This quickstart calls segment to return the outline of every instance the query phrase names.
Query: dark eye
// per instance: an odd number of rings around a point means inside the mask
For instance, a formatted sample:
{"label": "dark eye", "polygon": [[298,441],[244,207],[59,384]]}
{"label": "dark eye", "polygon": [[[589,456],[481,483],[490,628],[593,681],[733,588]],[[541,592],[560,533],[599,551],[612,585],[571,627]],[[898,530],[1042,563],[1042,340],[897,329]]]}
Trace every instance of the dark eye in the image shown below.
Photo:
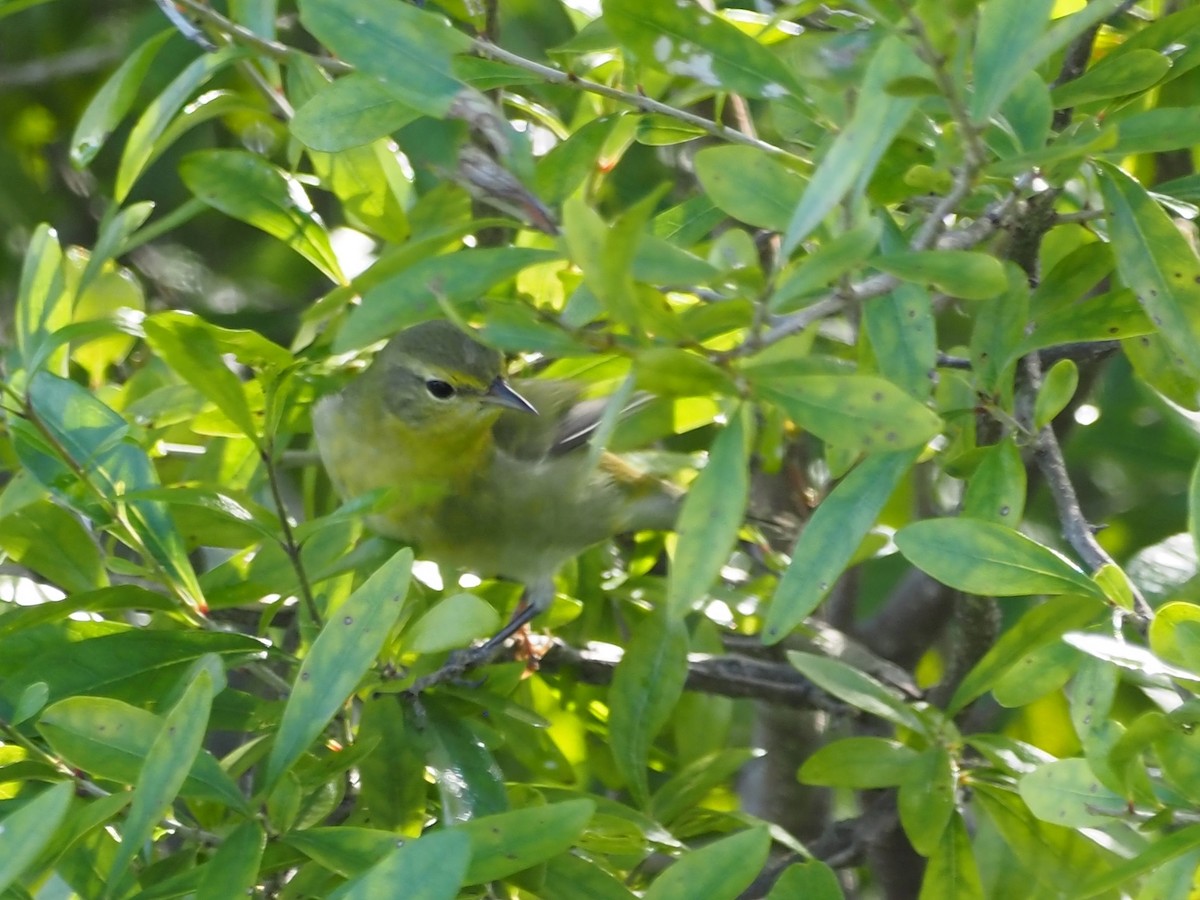
{"label": "dark eye", "polygon": [[431,379],[426,382],[427,391],[435,398],[441,400],[446,400],[455,395],[455,388],[447,382],[435,379]]}

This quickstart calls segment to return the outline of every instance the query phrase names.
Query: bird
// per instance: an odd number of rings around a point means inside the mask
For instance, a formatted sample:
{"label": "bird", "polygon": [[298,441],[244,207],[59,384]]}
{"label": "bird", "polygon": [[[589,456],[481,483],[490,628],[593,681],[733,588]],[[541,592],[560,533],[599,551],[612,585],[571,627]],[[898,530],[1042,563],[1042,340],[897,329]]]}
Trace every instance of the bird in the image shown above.
{"label": "bird", "polygon": [[337,493],[346,501],[381,488],[386,493],[365,521],[374,532],[415,547],[420,556],[448,568],[522,583],[523,601],[507,625],[480,648],[476,660],[484,659],[554,601],[554,575],[566,562],[593,545],[625,532],[671,529],[682,499],[677,487],[641,472],[618,454],[591,452],[589,442],[607,401],[581,399],[581,386],[570,381],[522,378],[519,391],[505,379],[503,356],[447,320],[433,320],[406,328],[390,339],[365,370],[342,390],[318,400],[311,415],[317,449]]}

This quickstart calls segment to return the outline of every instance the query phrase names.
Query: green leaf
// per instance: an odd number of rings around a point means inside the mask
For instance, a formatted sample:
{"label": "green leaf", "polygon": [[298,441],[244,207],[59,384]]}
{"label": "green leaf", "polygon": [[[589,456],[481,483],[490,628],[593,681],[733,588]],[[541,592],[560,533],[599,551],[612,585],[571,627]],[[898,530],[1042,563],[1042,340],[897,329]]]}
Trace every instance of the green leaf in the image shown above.
{"label": "green leaf", "polygon": [[379,653],[402,612],[411,573],[412,551],[404,547],[378,569],[337,609],[318,635],[302,664],[284,710],[268,761],[266,781],[269,789],[296,762],[354,690]]}
{"label": "green leaf", "polygon": [[1098,619],[1105,611],[1103,604],[1094,596],[1067,595],[1050,599],[1026,612],[1014,625],[1004,632],[996,642],[961,681],[946,708],[948,714],[953,715],[987,691],[1002,677],[1035,650],[1057,642],[1061,635],[1072,629],[1085,627]]}
{"label": "green leaf", "polygon": [[676,348],[654,347],[638,352],[634,359],[637,387],[663,397],[707,396],[714,393],[727,395],[735,393],[734,382],[727,372],[698,354]]}
{"label": "green leaf", "polygon": [[821,747],[806,759],[800,769],[799,776],[802,782],[821,786],[867,789],[897,786],[910,779],[919,760],[918,752],[896,741],[873,737],[855,737],[838,740]]}
{"label": "green leaf", "polygon": [[899,692],[884,685],[874,678],[843,662],[828,657],[795,651],[788,651],[788,659],[791,664],[819,687],[850,705],[865,712],[922,734],[928,730],[928,725],[905,701]]}
{"label": "green leaf", "polygon": [[1006,289],[1008,282],[1003,264],[995,257],[986,253],[971,251],[924,251],[889,254],[873,259],[872,264],[882,270],[910,282],[928,285],[946,294],[967,299],[987,299],[999,295]]}
{"label": "green leaf", "polygon": [[636,140],[640,143],[649,146],[671,146],[690,141],[703,136],[707,133],[704,129],[673,117],[655,114],[640,116],[637,122]]}
{"label": "green leaf", "polygon": [[755,378],[754,370],[748,370],[752,388],[757,396],[778,406],[798,425],[832,445],[857,452],[892,451],[923,445],[941,431],[942,423],[937,414],[890,382],[872,375],[810,375]]}
{"label": "green leaf", "polygon": [[54,785],[0,820],[0,891],[4,891],[16,882],[52,839],[70,804],[74,791],[73,782],[65,781]]}
{"label": "green leaf", "polygon": [[917,103],[917,99],[896,97],[888,92],[887,85],[908,75],[925,75],[928,71],[905,41],[898,37],[888,37],[881,42],[864,74],[853,115],[849,123],[827,149],[788,225],[783,248],[785,254],[790,254],[822,221],[856,184],[862,189],[873,173],[880,159],[907,121]]}
{"label": "green leaf", "polygon": [[532,187],[537,195],[553,207],[560,204],[596,171],[603,148],[621,119],[612,115],[596,118],[577,128],[538,160]]}
{"label": "green leaf", "polygon": [[918,900],[939,900],[952,897],[956,900],[986,900],[970,837],[960,814],[954,814],[951,818],[949,825],[942,833],[940,841],[927,863]]}
{"label": "green leaf", "polygon": [[559,259],[560,255],[553,251],[516,247],[502,247],[466,250],[423,259],[367,289],[363,295],[361,305],[352,311],[334,340],[334,352],[345,352],[390,336],[403,328],[438,316],[439,299],[453,306],[476,298],[530,266]]}
{"label": "green leaf", "polygon": [[[163,731],[162,717],[114,699],[88,696],[67,698],[48,707],[39,718],[36,727],[54,750],[72,765],[98,777],[130,785],[134,784],[155,738]],[[244,812],[250,809],[237,785],[208,751],[202,751],[192,764],[178,792],[184,797],[216,803]]]}
{"label": "green leaf", "polygon": [[282,837],[284,842],[327,869],[347,877],[356,876],[378,863],[391,853],[401,842],[401,838],[396,834],[378,829],[352,826],[343,824],[338,826],[321,826],[291,831]]}
{"label": "green leaf", "polygon": [[1117,863],[1108,870],[1092,876],[1074,890],[1073,896],[1081,900],[1101,894],[1108,894],[1117,889],[1130,884],[1134,879],[1157,870],[1169,862],[1200,847],[1200,824],[1191,824],[1175,832],[1153,838],[1144,851],[1133,857]]}
{"label": "green leaf", "polygon": [[1147,648],[1101,634],[1071,632],[1064,635],[1062,639],[1072,646],[1094,658],[1150,677],[1163,676],[1186,680],[1196,680],[1200,673],[1172,665],[1158,658]]}
{"label": "green leaf", "polygon": [[188,687],[179,701],[164,718],[161,729],[148,750],[133,795],[122,833],[122,841],[108,872],[108,883],[115,884],[128,865],[150,838],[165,810],[174,800],[201,751],[212,703],[212,683],[207,671],[202,670]]}
{"label": "green leaf", "polygon": [[364,145],[391,134],[420,117],[421,113],[400,99],[388,83],[361,73],[351,73],[329,84],[297,109],[294,117],[289,123],[289,129],[294,137],[310,149],[333,153]]}
{"label": "green leaf", "polygon": [[1041,313],[1035,311],[1030,323],[1034,328],[1012,352],[1013,357],[1023,355],[1037,349],[1066,343],[1114,340],[1154,333],[1155,327],[1133,291],[1126,289],[1120,289]]}
{"label": "green leaf", "polygon": [[353,878],[328,895],[329,900],[371,900],[392,895],[402,885],[405,900],[452,900],[459,895],[471,856],[472,847],[467,835],[460,829],[429,833],[411,841],[405,841],[367,871]]}
{"label": "green leaf", "polygon": [[117,125],[131,109],[148,71],[158,52],[169,37],[175,33],[173,29],[167,29],[146,40],[128,56],[99,89],[79,118],[70,141],[69,158],[76,167],[83,168],[89,165]]}
{"label": "green leaf", "polygon": [[247,51],[234,47],[229,47],[213,53],[204,53],[194,60],[147,106],[131,131],[124,148],[117,172],[113,197],[119,204],[125,200],[134,184],[154,157],[156,151],[162,151],[158,140],[176,118],[181,108],[193,93],[219,71],[244,56]]}
{"label": "green leaf", "polygon": [[1096,240],[1084,243],[1065,255],[1042,277],[1030,298],[1030,309],[1038,321],[1042,321],[1048,314],[1073,304],[1090,292],[1116,267],[1110,243]]}
{"label": "green leaf", "polygon": [[696,175],[707,195],[716,206],[735,218],[752,225],[778,231],[784,230],[805,188],[806,178],[756,148],[734,145],[721,145],[702,149],[694,157]]}
{"label": "green leaf", "polygon": [[708,87],[757,98],[775,99],[801,92],[790,70],[765,47],[717,15],[688,4],[644,3],[633,0],[603,0],[604,21],[617,39],[645,65],[671,75],[689,77]]}
{"label": "green leaf", "polygon": [[644,900],[691,900],[701,895],[707,900],[735,900],[751,883],[765,864],[771,841],[767,828],[755,828],[725,837],[690,852],[670,865],[665,872],[653,881],[643,895]]}
{"label": "green leaf", "polygon": [[406,716],[406,725],[423,732],[426,753],[425,766],[438,788],[441,800],[440,818],[448,827],[470,819],[506,811],[509,805],[502,774],[493,754],[457,711],[448,711],[440,707],[427,708],[423,721],[413,722],[412,718]]}
{"label": "green leaf", "polygon": [[975,122],[983,124],[993,115],[1026,74],[1087,29],[1109,16],[1120,4],[1122,0],[1097,0],[1076,14],[1057,20],[1048,30],[1046,26],[1054,4],[1052,0],[991,0],[983,6],[978,26],[974,60],[974,82],[977,87],[970,104],[970,113]]}
{"label": "green leaf", "polygon": [[1133,178],[1114,166],[1097,163],[1101,191],[1108,214],[1113,248],[1122,280],[1137,293],[1142,304],[1175,356],[1175,364],[1194,376],[1200,373],[1200,262],[1182,234],[1164,211]]}
{"label": "green leaf", "polygon": [[1043,821],[1071,828],[1089,828],[1109,825],[1126,812],[1126,801],[1100,784],[1086,760],[1081,758],[1070,758],[1048,763],[1021,777],[1018,783],[1020,795],[1033,814]]}
{"label": "green leaf", "polygon": [[406,651],[424,654],[436,653],[466,646],[474,639],[490,635],[498,629],[500,622],[495,607],[472,594],[466,593],[457,593],[438,602],[403,633],[403,646]]}
{"label": "green leaf", "polygon": [[[58,242],[57,233],[49,226],[43,223],[35,229],[25,253],[19,283],[15,315],[16,345],[21,354],[21,362],[27,373],[31,373],[46,364],[50,337],[71,321],[71,299],[65,290],[62,252]],[[66,355],[59,351],[53,365],[56,370],[61,366],[60,360]]]}
{"label": "green leaf", "polygon": [[1095,583],[1063,556],[1008,527],[996,523],[960,518],[943,518],[920,521],[907,526],[896,534],[895,540],[902,553],[916,566],[943,583],[958,590],[988,596],[1018,596],[1032,594],[1082,593],[1088,596],[1103,596]]}
{"label": "green leaf", "polygon": [[144,323],[146,340],[159,356],[186,381],[198,390],[232,421],[244,435],[257,443],[262,429],[251,412],[244,385],[225,363],[213,334],[214,329],[196,315],[186,311],[169,311],[151,316]]}
{"label": "green leaf", "polygon": [[[72,381],[39,370],[30,380],[29,401],[34,412],[58,445],[111,504],[126,494],[158,487],[157,473],[144,450],[124,440],[129,429],[125,420],[86,389]],[[134,500],[123,502],[125,520],[152,557],[172,579],[175,590],[189,605],[203,606],[202,593],[187,557],[186,548],[164,505],[154,500]],[[18,452],[24,463],[42,478],[41,463],[23,452],[18,443]],[[69,494],[67,498],[89,515],[98,515],[93,503],[79,501]],[[58,490],[62,464],[57,462],[55,476],[45,481],[47,487]]]}
{"label": "green leaf", "polygon": [[363,701],[357,736],[358,742],[376,748],[359,762],[358,766],[361,803],[375,826],[393,831],[409,833],[424,820],[427,794],[425,752],[419,739],[420,725],[411,709],[398,710],[395,698],[384,693]]}
{"label": "green leaf", "polygon": [[[95,539],[75,516],[49,501],[38,501],[0,519],[0,548],[8,557],[32,570],[68,593],[84,592],[103,587],[108,583],[102,555]],[[62,551],[67,547],[72,549],[68,554]]]}
{"label": "green leaf", "polygon": [[923,856],[931,856],[937,851],[955,810],[957,798],[957,774],[949,752],[945,747],[935,746],[922,751],[913,762],[904,781],[900,785],[898,803],[901,824],[914,849]]}
{"label": "green leaf", "polygon": [[1117,55],[1104,57],[1081,76],[1053,88],[1051,98],[1055,108],[1073,107],[1085,103],[1140,93],[1156,84],[1171,68],[1171,61],[1167,56],[1154,50],[1142,48]]}
{"label": "green leaf", "polygon": [[330,243],[329,236],[299,182],[255,154],[234,150],[203,150],[188,154],[180,164],[180,175],[189,190],[208,205],[230,216],[253,226],[277,238],[306,259],[333,281],[344,284],[345,280]]}
{"label": "green leaf", "polygon": [[1047,373],[1035,401],[1034,426],[1038,430],[1050,424],[1058,414],[1064,410],[1073,397],[1078,386],[1079,380],[1078,367],[1071,359],[1062,359],[1055,363]]}
{"label": "green leaf", "polygon": [[1040,883],[1063,895],[1073,896],[1079,885],[1081,872],[1105,873],[1112,867],[1112,855],[1100,849],[1096,844],[1074,830],[1040,821],[1031,814],[1020,798],[1011,792],[995,786],[975,781],[973,791],[979,807],[995,825],[1017,859]]}
{"label": "green leaf", "polygon": [[121,696],[144,702],[150,700],[163,685],[178,678],[183,670],[208,653],[215,653],[233,664],[260,658],[265,654],[265,646],[256,639],[235,633],[138,629],[114,630],[84,639],[55,632],[53,638],[39,645],[37,653],[27,657],[17,652],[18,643],[10,636],[7,641],[6,674],[2,694],[8,698],[10,691],[20,692],[25,685],[40,681],[48,683],[51,701],[84,693],[100,696]]}
{"label": "green leaf", "polygon": [[650,798],[646,768],[652,741],[668,720],[682,692],[687,672],[688,635],[681,621],[669,618],[661,613],[644,618],[616,670],[609,692],[609,734],[613,756],[618,769],[625,777],[635,798],[644,805]]}
{"label": "green leaf", "polygon": [[998,155],[1006,157],[1020,153],[1034,153],[1044,148],[1051,133],[1053,118],[1050,90],[1037,71],[1027,71],[998,111],[1011,130],[1015,145],[1010,152],[998,151]]}
{"label": "green leaf", "polygon": [[791,561],[777,588],[768,610],[762,633],[763,642],[770,644],[780,641],[817,608],[850,562],[864,537],[874,525],[887,499],[915,461],[917,453],[912,451],[871,455],[853,469],[823,500],[801,532],[792,553]]}
{"label": "green leaf", "polygon": [[[769,305],[774,312],[790,312],[803,304],[797,302],[815,292],[827,289],[842,276],[859,267],[869,259],[879,243],[882,232],[882,225],[879,219],[873,219],[863,225],[845,232],[821,244],[810,254],[800,259],[782,275],[770,298]],[[777,187],[766,184],[761,186],[765,196],[772,196]],[[701,157],[712,150],[706,150],[697,155],[698,176],[704,181],[699,169]],[[796,206],[793,202],[788,204],[787,214]],[[712,194],[711,186],[705,185],[707,191]]]}
{"label": "green leaf", "polygon": [[195,894],[195,900],[226,900],[233,897],[249,896],[259,880],[259,869],[266,842],[266,835],[262,825],[251,819],[242,823],[228,835],[202,869],[201,879]]}
{"label": "green leaf", "polygon": [[1006,440],[984,449],[982,459],[968,479],[962,505],[962,516],[1007,525],[1020,522],[1023,517],[1027,488],[1027,474],[1020,452],[1014,441]]}
{"label": "green leaf", "polygon": [[700,802],[713,790],[724,784],[734,776],[749,762],[763,755],[761,751],[750,749],[730,749],[707,754],[693,761],[678,771],[664,784],[654,792],[648,811],[655,820],[669,824]]}
{"label": "green leaf", "polygon": [[558,855],[547,862],[542,888],[545,896],[553,897],[557,900],[635,900],[635,895],[601,865],[570,853]]}
{"label": "green leaf", "polygon": [[690,612],[693,605],[704,596],[718,576],[735,545],[745,512],[749,488],[750,408],[742,405],[731,413],[727,424],[714,441],[705,467],[691,486],[682,504],[676,527],[678,538],[668,579],[666,615],[679,622]]}
{"label": "green leaf", "polygon": [[991,688],[995,700],[1002,707],[1012,709],[1027,705],[1063,687],[1078,670],[1083,656],[1068,644],[1057,641],[1041,644],[1026,654],[995,680]]}
{"label": "green leaf", "polygon": [[1189,148],[1200,141],[1200,109],[1181,107],[1161,107],[1134,114],[1115,123],[1117,135],[1115,143],[1104,151],[1104,155],[1119,160],[1124,157],[1138,154],[1157,153]]}
{"label": "green leaf", "polygon": [[359,72],[385,81],[398,98],[425,115],[443,118],[457,94],[465,87],[453,72],[453,55],[471,50],[470,38],[456,30],[441,16],[405,3],[374,0],[301,0],[299,7],[302,24],[338,57],[353,65]]}
{"label": "green leaf", "polygon": [[793,864],[785,870],[768,895],[766,900],[795,900],[800,897],[806,900],[845,900],[836,874],[830,866],[819,860],[813,859],[806,862]]}
{"label": "green leaf", "polygon": [[596,809],[595,803],[588,798],[530,807],[475,819],[454,827],[453,831],[465,834],[470,839],[471,861],[463,880],[464,884],[478,884],[502,879],[565,852],[577,841]]}

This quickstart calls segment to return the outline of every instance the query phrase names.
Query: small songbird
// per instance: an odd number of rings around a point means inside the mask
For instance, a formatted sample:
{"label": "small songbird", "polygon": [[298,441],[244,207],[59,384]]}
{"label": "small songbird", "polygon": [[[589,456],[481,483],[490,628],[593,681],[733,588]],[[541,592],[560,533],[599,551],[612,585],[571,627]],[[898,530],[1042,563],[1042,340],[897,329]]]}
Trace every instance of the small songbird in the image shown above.
{"label": "small songbird", "polygon": [[580,388],[571,382],[525,379],[519,394],[503,377],[503,357],[447,321],[432,321],[403,330],[381,350],[368,368],[339,393],[322,399],[313,410],[313,424],[319,452],[338,493],[347,500],[382,487],[387,492],[381,506],[366,521],[374,531],[416,547],[420,556],[447,567],[518,581],[526,586],[525,602],[504,630],[484,646],[492,649],[551,604],[554,593],[553,576],[564,563],[587,548],[619,533],[672,528],[679,505],[678,491],[658,480],[640,473],[618,455],[589,453],[588,441],[605,406],[602,401],[579,402]]}

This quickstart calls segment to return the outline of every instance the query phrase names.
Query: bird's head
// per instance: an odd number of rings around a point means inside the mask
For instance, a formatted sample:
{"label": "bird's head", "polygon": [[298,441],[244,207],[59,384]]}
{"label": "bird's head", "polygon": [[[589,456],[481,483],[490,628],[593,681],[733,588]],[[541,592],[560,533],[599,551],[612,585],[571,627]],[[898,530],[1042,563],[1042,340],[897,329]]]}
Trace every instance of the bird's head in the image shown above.
{"label": "bird's head", "polygon": [[399,333],[382,349],[360,381],[363,388],[382,398],[386,410],[407,424],[422,428],[456,430],[492,422],[506,408],[536,414],[536,409],[507,384],[502,375],[502,357],[498,352],[480,344],[448,321],[431,321],[408,328]]}

